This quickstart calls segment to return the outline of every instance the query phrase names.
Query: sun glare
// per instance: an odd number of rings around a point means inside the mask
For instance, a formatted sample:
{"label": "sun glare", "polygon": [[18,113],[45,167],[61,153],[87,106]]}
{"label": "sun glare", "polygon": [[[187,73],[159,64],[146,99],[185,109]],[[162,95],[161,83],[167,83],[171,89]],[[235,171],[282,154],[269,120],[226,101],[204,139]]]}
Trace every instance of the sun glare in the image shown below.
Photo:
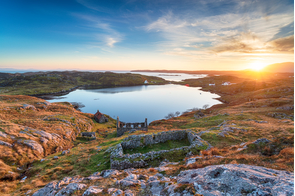
{"label": "sun glare", "polygon": [[253,62],[251,65],[251,69],[256,70],[254,71],[259,71],[263,69],[265,66],[265,65],[259,62]]}

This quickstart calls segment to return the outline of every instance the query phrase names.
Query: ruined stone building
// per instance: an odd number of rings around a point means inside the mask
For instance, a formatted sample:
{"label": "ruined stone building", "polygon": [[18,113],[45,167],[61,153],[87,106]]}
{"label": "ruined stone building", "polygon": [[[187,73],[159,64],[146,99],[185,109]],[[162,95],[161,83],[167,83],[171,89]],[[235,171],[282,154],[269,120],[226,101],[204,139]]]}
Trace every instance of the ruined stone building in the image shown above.
{"label": "ruined stone building", "polygon": [[117,137],[122,136],[125,132],[133,130],[137,130],[148,131],[148,127],[147,118],[145,118],[145,122],[135,123],[127,123],[119,121],[119,117],[117,117]]}
{"label": "ruined stone building", "polygon": [[100,113],[98,109],[97,111],[94,115],[94,118],[96,122],[101,123],[108,122],[108,118],[105,117],[104,114]]}

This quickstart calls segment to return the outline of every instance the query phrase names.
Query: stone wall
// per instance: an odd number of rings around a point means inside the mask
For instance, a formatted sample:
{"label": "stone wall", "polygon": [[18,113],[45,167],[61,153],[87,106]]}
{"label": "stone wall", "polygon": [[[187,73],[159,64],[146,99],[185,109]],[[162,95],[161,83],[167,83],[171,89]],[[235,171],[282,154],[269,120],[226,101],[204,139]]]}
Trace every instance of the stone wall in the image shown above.
{"label": "stone wall", "polygon": [[[188,155],[199,154],[200,150],[207,149],[210,145],[193,132],[189,130],[180,130],[176,131],[172,131],[162,132],[156,134],[148,135],[133,135],[126,138],[119,144],[114,147],[111,153],[111,169],[117,169],[138,168],[150,166],[155,166],[162,161],[165,160],[173,161],[181,159]],[[130,149],[152,145],[158,143],[163,143],[170,140],[181,140],[186,138],[186,136],[190,143],[190,146],[185,146],[168,150],[154,151],[149,152],[144,154],[139,153],[131,154],[124,154],[123,149]]]}
{"label": "stone wall", "polygon": [[126,123],[119,121],[119,117],[117,117],[117,137],[119,137],[123,135],[124,133],[129,131],[136,130],[148,131],[148,127],[147,118],[145,118],[145,122],[143,122],[137,123],[139,122],[133,123]]}
{"label": "stone wall", "polygon": [[95,132],[81,132],[81,136],[87,139],[88,140],[95,140],[96,138]]}

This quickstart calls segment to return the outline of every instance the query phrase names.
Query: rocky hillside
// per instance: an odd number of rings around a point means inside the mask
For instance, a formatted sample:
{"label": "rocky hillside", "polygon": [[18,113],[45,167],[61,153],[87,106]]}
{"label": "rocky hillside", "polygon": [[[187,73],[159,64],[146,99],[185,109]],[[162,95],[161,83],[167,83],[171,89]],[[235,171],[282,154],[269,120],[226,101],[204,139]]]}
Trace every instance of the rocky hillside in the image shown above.
{"label": "rocky hillside", "polygon": [[[292,75],[281,74],[275,75],[261,75],[250,79],[246,73],[242,77],[238,75],[224,75],[192,80],[187,80],[183,83],[192,86],[200,86],[205,90],[218,93],[223,104],[216,105],[210,108],[194,108],[177,117],[155,121],[150,124],[148,133],[141,131],[126,133],[120,137],[116,137],[115,123],[113,119],[106,123],[98,124],[93,121],[93,114],[87,114],[77,111],[70,103],[49,103],[42,99],[20,95],[0,95],[0,148],[1,153],[0,172],[1,181],[0,190],[0,195],[114,195],[258,195],[293,195],[294,185],[294,80]],[[156,151],[170,152],[170,148],[177,148],[181,153],[170,153],[166,160],[162,157],[153,157],[145,168],[132,168],[121,170],[111,169],[111,158],[116,160],[121,158],[111,156],[115,148],[131,138],[138,138],[139,148],[129,149],[123,149],[123,153],[126,160],[148,159],[145,153]],[[146,143],[145,138],[155,138],[159,135],[165,136],[169,130],[186,130],[194,135],[206,144],[206,148],[200,148],[196,154],[183,151],[189,142],[184,140],[171,140],[146,146],[140,145]],[[98,139],[89,141],[80,137],[80,131],[95,131]],[[140,134],[149,134],[154,136],[141,137]],[[215,86],[208,87],[208,83],[215,83]],[[232,85],[221,85],[229,81]],[[179,160],[179,154],[185,155]],[[154,155],[158,153],[148,153]]]}
{"label": "rocky hillside", "polygon": [[[50,103],[44,100],[32,97],[19,95],[20,96],[10,96],[2,95],[0,98],[0,149],[1,152],[0,157],[0,180],[14,180],[20,177],[21,171],[25,170],[27,166],[35,160],[39,160],[48,155],[70,149],[74,146],[76,140],[82,131],[97,131],[99,126],[93,119],[93,115],[79,112],[69,103]],[[108,123],[102,127],[106,129],[116,126],[112,120]]]}

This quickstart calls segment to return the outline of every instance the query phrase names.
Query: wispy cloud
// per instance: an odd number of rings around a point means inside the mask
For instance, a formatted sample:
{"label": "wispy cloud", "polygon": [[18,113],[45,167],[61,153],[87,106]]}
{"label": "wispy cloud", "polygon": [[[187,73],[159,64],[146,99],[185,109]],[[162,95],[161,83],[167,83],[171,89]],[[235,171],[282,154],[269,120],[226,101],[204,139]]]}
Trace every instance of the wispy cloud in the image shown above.
{"label": "wispy cloud", "polygon": [[106,40],[107,45],[111,47],[114,47],[112,46],[119,41],[115,40],[115,38],[109,37],[108,37]]}
{"label": "wispy cloud", "polygon": [[97,5],[97,1],[85,0],[77,0],[75,1],[82,5],[88,8],[99,12],[110,13],[112,12],[111,9]]}
{"label": "wispy cloud", "polygon": [[94,39],[93,43],[96,44],[98,43],[96,42],[102,43],[106,46],[110,47],[114,47],[114,43],[115,44],[123,40],[123,34],[113,29],[109,23],[103,22],[96,17],[94,17],[86,15],[76,14],[72,14],[75,16],[85,21],[87,21],[88,22],[83,24],[83,25],[91,30],[89,34]]}
{"label": "wispy cloud", "polygon": [[[160,17],[156,20],[146,25],[144,29],[148,32],[156,32],[165,40],[157,43],[160,50],[167,54],[186,56],[208,59],[209,54],[227,54],[238,55],[246,53],[275,53],[280,52],[289,53],[294,51],[294,36],[289,35],[294,33],[293,29],[288,28],[294,21],[294,14],[288,10],[285,12],[274,12],[278,7],[270,7],[266,10],[262,10],[261,6],[253,7],[256,5],[251,5],[253,10],[244,13],[239,11],[234,11],[231,13],[219,14],[211,16],[204,16],[194,17],[194,13],[189,13],[184,17],[170,11]],[[242,6],[248,6],[246,1],[237,4],[237,9],[241,9]],[[293,32],[288,32],[282,33],[283,28]],[[281,37],[278,35],[288,35],[288,37]]]}
{"label": "wispy cloud", "polygon": [[276,52],[276,51],[283,52],[294,53],[294,35],[286,37],[282,38],[279,38],[270,42],[269,41],[270,49],[271,49]]}

